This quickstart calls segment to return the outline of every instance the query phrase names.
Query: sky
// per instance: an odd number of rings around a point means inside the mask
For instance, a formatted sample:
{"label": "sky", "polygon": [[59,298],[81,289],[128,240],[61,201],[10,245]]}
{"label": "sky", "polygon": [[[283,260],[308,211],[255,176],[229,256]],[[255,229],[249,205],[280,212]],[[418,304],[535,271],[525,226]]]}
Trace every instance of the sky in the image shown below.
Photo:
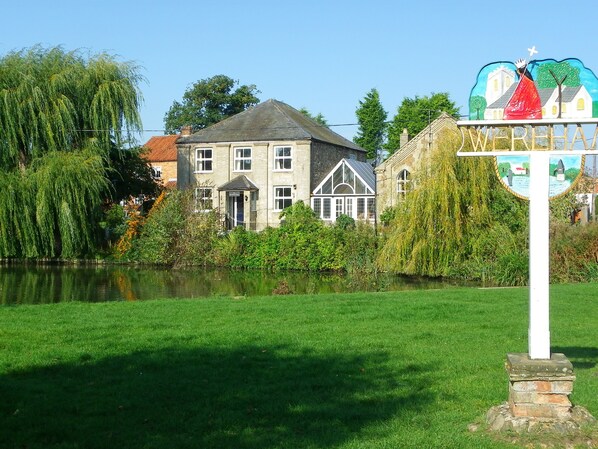
{"label": "sky", "polygon": [[334,131],[352,140],[357,132],[355,111],[368,92],[375,87],[391,121],[403,99],[446,91],[465,116],[468,112],[468,99],[479,72],[487,63],[529,58],[528,48],[535,46],[537,59],[556,59],[577,58],[598,74],[598,55],[596,39],[598,3],[593,0],[577,0],[569,4],[554,0],[482,2],[478,1],[328,0],[275,1],[199,0],[144,1],[124,0],[83,1],[63,0],[30,0],[26,2],[9,2],[1,8],[0,56],[39,44],[45,47],[61,46],[66,50],[78,50],[91,54],[105,52],[138,65],[145,80],[139,85],[144,99],[141,111],[144,130],[138,141],[142,144],[153,135],[163,135],[164,115],[175,100],[180,101],[186,89],[196,82],[222,73],[244,84],[256,84],[259,100],[276,99],[297,108],[305,107],[314,115],[322,113]]}

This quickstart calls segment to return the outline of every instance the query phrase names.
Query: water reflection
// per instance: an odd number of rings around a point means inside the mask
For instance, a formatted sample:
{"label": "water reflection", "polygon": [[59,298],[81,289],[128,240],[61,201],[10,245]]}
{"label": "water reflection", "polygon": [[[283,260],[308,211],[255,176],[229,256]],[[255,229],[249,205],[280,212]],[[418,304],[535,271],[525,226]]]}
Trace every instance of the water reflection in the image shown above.
{"label": "water reflection", "polygon": [[178,270],[119,266],[96,266],[88,267],[27,265],[23,266],[0,266],[0,304],[39,304],[72,301],[94,302],[113,301],[128,301],[176,298],[195,298],[219,296],[233,297],[242,296],[271,295],[275,291],[287,291],[291,293],[302,294],[336,293],[362,291],[388,291],[414,289],[442,288],[455,285],[445,281],[384,275],[376,277],[351,277],[343,274],[294,272],[274,273],[258,271],[205,270],[191,269]]}

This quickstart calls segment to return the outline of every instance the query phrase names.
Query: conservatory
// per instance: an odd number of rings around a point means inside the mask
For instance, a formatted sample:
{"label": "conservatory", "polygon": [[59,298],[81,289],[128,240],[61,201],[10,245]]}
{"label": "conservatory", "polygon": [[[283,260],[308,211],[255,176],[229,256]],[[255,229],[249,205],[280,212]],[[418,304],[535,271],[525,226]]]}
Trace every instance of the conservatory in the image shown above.
{"label": "conservatory", "polygon": [[351,159],[342,159],[312,192],[311,205],[317,216],[326,221],[335,222],[338,217],[343,214],[359,220],[375,221],[375,177],[373,168],[369,163],[361,162]]}

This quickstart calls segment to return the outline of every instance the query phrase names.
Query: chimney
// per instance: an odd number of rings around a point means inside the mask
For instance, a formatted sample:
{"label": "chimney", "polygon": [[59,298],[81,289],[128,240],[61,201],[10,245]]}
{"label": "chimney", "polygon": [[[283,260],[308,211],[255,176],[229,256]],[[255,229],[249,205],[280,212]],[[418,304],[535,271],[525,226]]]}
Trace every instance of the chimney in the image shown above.
{"label": "chimney", "polygon": [[187,136],[191,135],[192,131],[192,127],[190,126],[182,126],[181,129],[180,135],[183,136]]}
{"label": "chimney", "polygon": [[400,148],[401,148],[405,145],[406,145],[409,140],[409,136],[408,132],[406,128],[404,128],[403,131],[400,136],[399,147]]}

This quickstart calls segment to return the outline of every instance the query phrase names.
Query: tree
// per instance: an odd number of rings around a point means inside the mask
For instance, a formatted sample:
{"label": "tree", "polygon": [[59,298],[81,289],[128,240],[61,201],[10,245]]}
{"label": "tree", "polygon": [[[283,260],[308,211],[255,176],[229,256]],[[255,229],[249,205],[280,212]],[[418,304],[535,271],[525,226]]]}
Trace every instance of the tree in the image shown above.
{"label": "tree", "polygon": [[404,98],[388,128],[388,140],[386,148],[392,155],[399,147],[400,143],[400,135],[406,128],[411,138],[419,133],[443,112],[459,119],[459,111],[454,102],[450,100],[448,93],[434,93],[430,96],[408,98]]}
{"label": "tree", "polygon": [[122,148],[141,128],[139,109],[141,98],[138,83],[142,79],[135,64],[119,62],[107,53],[84,58],[78,51],[66,52],[60,47],[46,49],[37,46],[30,49],[10,53],[0,59],[0,162],[1,179],[0,200],[2,231],[0,235],[0,257],[77,257],[93,252],[97,238],[100,206],[109,194],[110,154],[113,148]]}
{"label": "tree", "polygon": [[142,147],[136,147],[124,150],[118,150],[115,146],[110,155],[110,164],[109,179],[111,184],[110,195],[112,200],[117,201],[128,197],[132,195],[136,197],[142,194],[153,196],[157,194],[159,190],[159,186],[152,176],[151,168],[144,156],[148,150]]}
{"label": "tree", "polygon": [[387,126],[386,122],[387,114],[380,101],[379,94],[377,90],[373,87],[366,95],[363,100],[359,102],[359,106],[356,111],[356,114],[359,126],[357,136],[353,139],[355,143],[367,150],[367,159],[376,159],[379,150],[383,148]]}
{"label": "tree", "polygon": [[567,86],[576,87],[581,85],[580,74],[580,70],[572,66],[567,62],[560,62],[558,63],[547,63],[543,64],[538,67],[537,82],[539,88],[554,88],[558,86]]}
{"label": "tree", "polygon": [[481,96],[474,96],[470,98],[469,106],[470,110],[470,120],[482,120],[484,117],[485,110],[487,106],[487,101],[485,97]]}
{"label": "tree", "polygon": [[499,187],[499,181],[495,173],[492,158],[457,157],[457,150],[462,145],[461,138],[447,131],[441,133],[429,159],[422,160],[416,173],[415,188],[407,197],[391,223],[387,238],[381,251],[379,261],[383,269],[405,274],[433,276],[454,276],[460,269],[468,275],[483,273],[485,267],[495,263],[492,268],[500,267],[499,259],[515,257],[525,252],[520,243],[526,239],[520,237],[526,222],[526,204]]}
{"label": "tree", "polygon": [[329,127],[327,121],[321,112],[314,116],[314,115],[311,114],[309,110],[304,107],[303,107],[298,111],[300,112],[320,125],[325,127]]}
{"label": "tree", "polygon": [[260,102],[256,95],[261,92],[253,85],[242,85],[234,89],[238,82],[224,75],[217,75],[210,78],[199,80],[186,90],[183,96],[182,102],[174,101],[164,118],[165,134],[175,134],[184,126],[191,126],[194,132],[204,128],[245,110],[249,107]]}
{"label": "tree", "polygon": [[45,49],[37,45],[30,49],[10,53],[0,60],[0,128],[3,132],[0,141],[0,166],[5,169],[25,168],[33,158],[54,151],[71,151],[84,148],[93,140],[95,148],[107,156],[113,143],[120,146],[142,128],[139,111],[141,95],[137,85],[142,79],[135,64],[117,62],[113,56],[101,54],[86,59],[78,51],[66,52],[60,47]]}

